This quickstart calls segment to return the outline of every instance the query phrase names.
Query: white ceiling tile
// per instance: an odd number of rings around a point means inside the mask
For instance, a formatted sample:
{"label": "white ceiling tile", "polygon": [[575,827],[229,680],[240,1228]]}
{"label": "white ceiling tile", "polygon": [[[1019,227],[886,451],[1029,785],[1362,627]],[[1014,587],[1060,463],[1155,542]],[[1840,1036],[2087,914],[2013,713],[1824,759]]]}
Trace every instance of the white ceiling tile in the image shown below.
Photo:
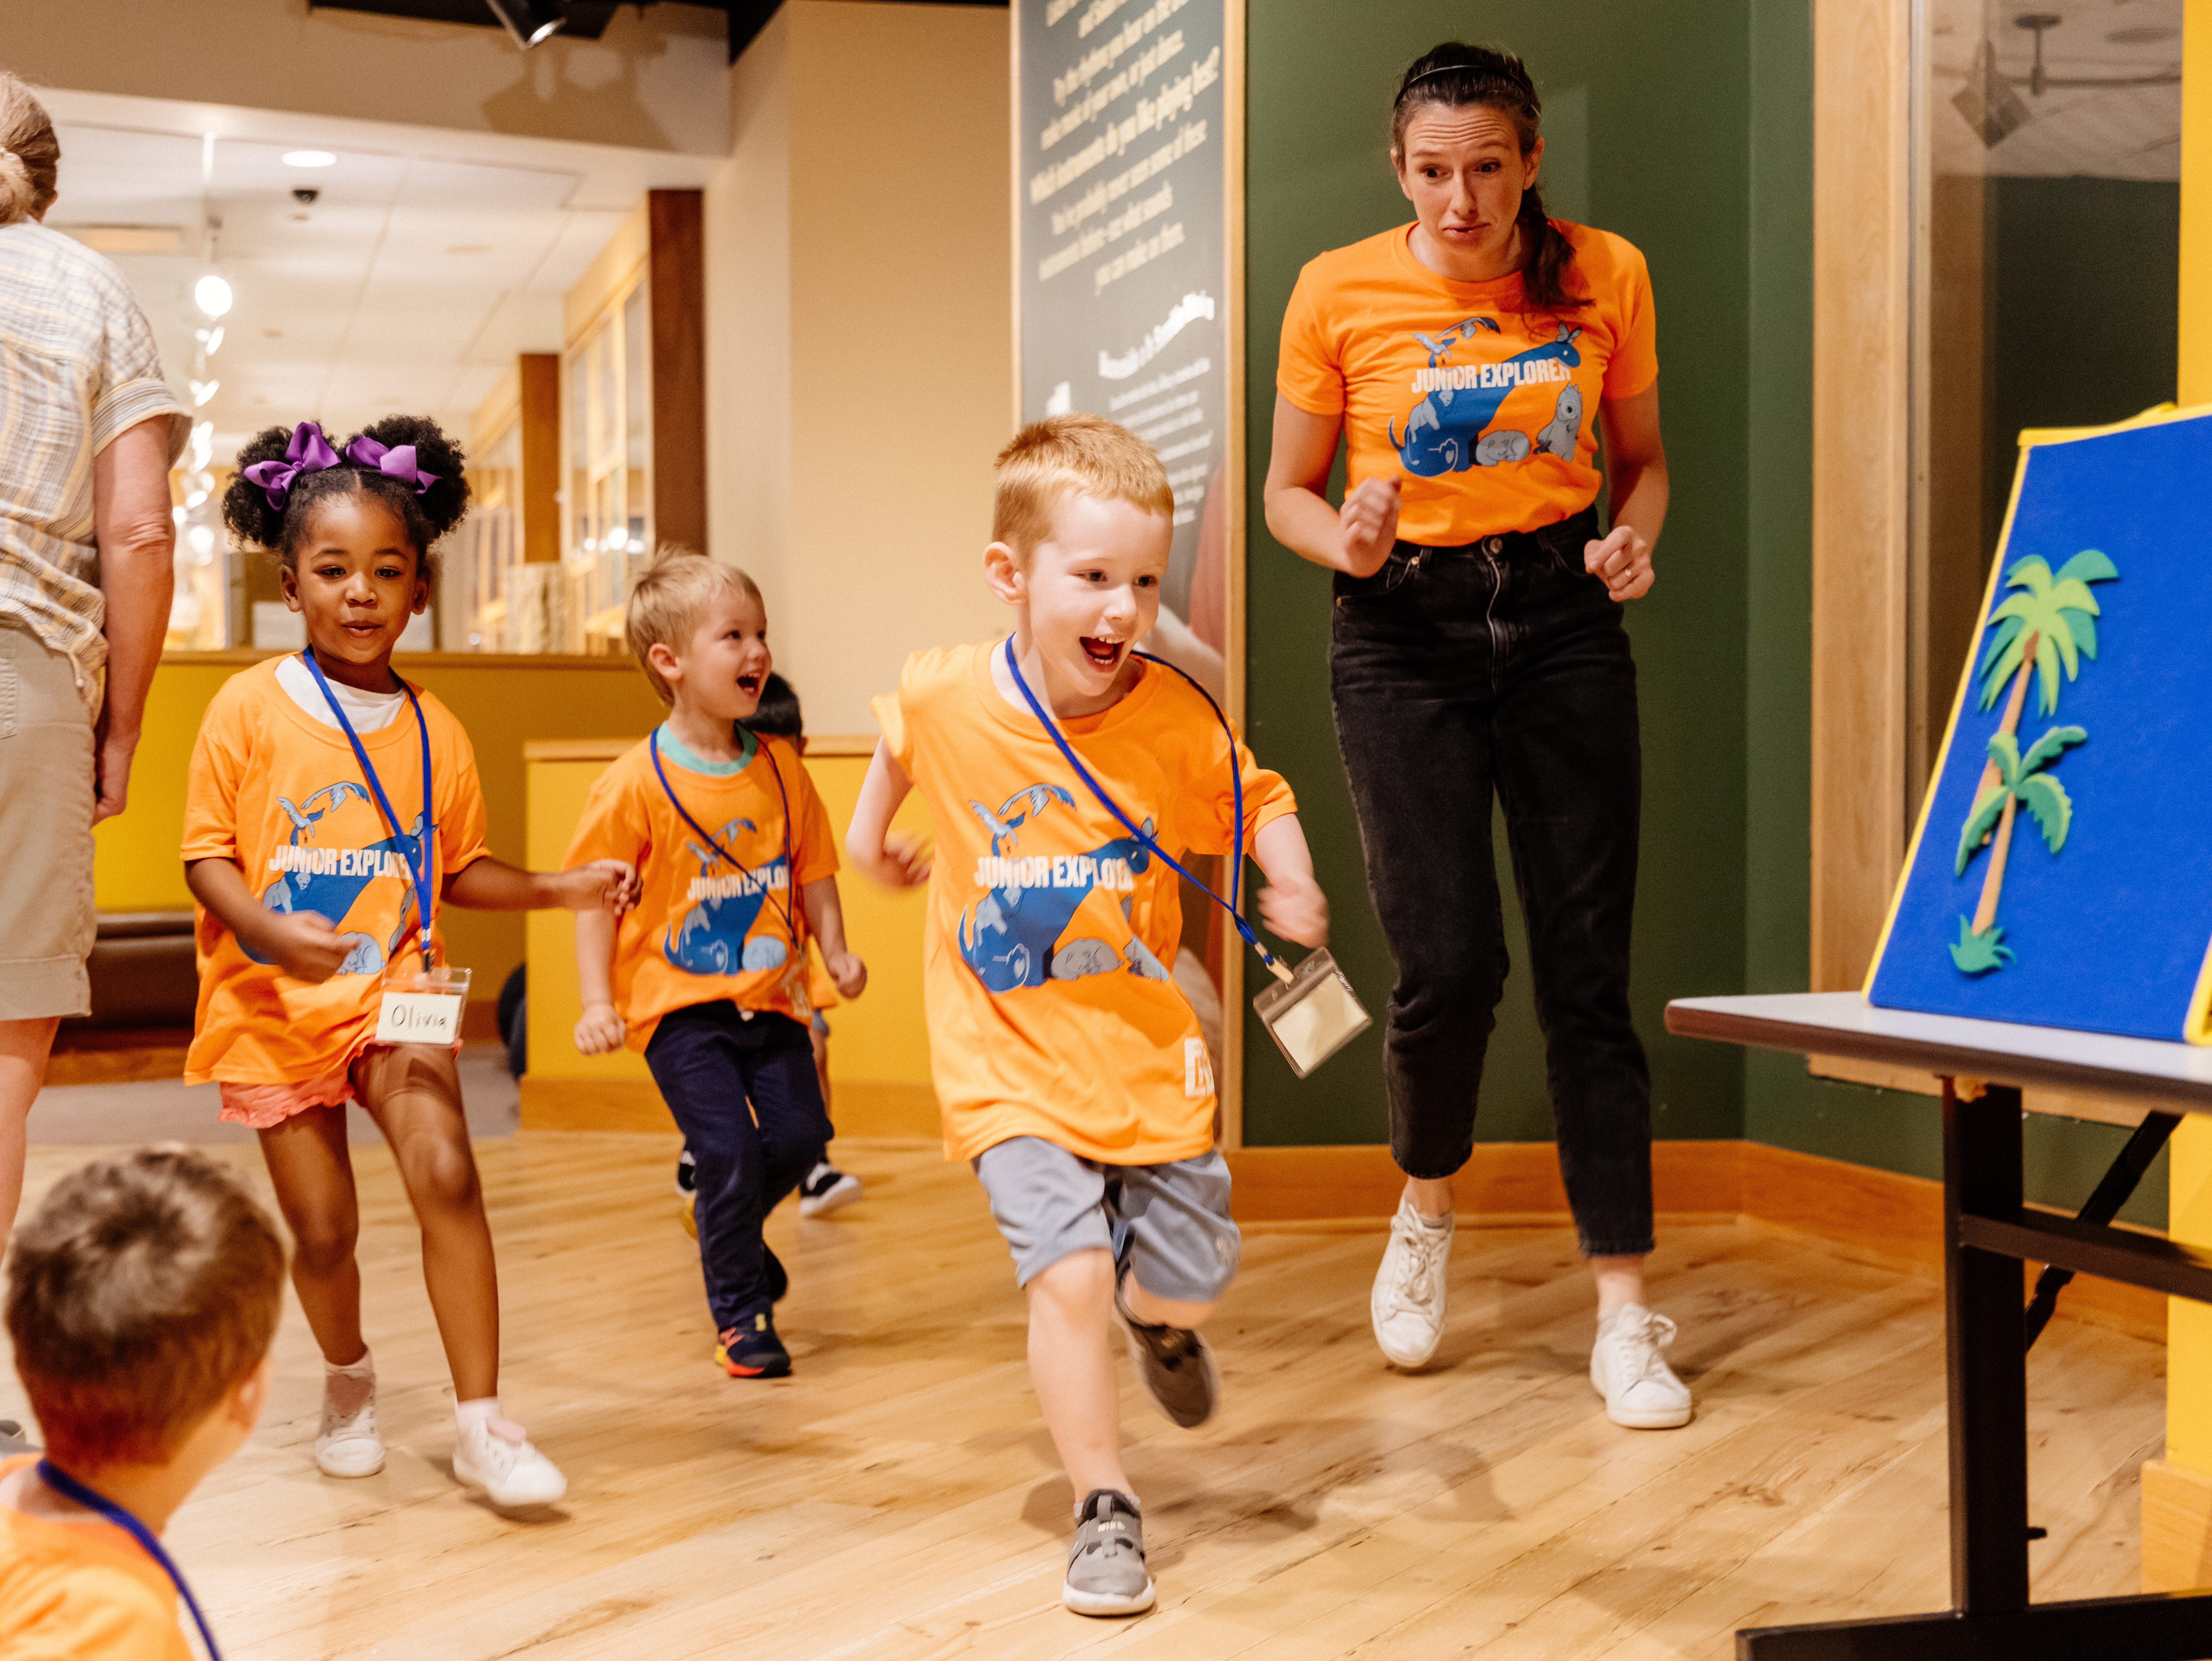
{"label": "white ceiling tile", "polygon": [[[431,414],[459,433],[517,352],[561,349],[562,300],[626,216],[609,204],[651,186],[697,183],[669,162],[610,147],[499,141],[507,160],[458,160],[434,149],[452,137],[393,127],[387,145],[364,123],[333,125],[330,140],[300,125],[252,140],[218,137],[204,177],[204,141],[186,106],[177,106],[173,129],[151,131],[88,107],[58,127],[64,147],[57,224],[174,224],[185,229],[190,254],[120,257],[114,261],[149,317],[171,383],[184,395],[203,319],[191,301],[192,284],[208,268],[200,241],[208,220],[219,222],[214,259],[234,289],[222,347],[206,375],[221,385],[200,416],[216,422],[219,459],[257,430],[318,417],[338,436],[392,411]],[[330,149],[337,163],[315,170],[286,167],[281,156],[295,147]],[[318,192],[312,204],[293,199],[300,187]],[[602,205],[569,212],[572,199]]]}

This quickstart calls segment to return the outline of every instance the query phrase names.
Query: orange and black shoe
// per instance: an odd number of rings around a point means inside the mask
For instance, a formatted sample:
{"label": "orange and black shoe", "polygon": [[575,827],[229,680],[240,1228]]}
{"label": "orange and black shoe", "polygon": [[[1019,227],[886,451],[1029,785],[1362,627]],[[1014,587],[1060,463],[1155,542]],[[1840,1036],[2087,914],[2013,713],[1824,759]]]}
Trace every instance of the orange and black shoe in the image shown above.
{"label": "orange and black shoe", "polygon": [[764,1311],[719,1334],[714,1358],[730,1376],[749,1379],[787,1377],[792,1369],[789,1354],[774,1329],[772,1316]]}

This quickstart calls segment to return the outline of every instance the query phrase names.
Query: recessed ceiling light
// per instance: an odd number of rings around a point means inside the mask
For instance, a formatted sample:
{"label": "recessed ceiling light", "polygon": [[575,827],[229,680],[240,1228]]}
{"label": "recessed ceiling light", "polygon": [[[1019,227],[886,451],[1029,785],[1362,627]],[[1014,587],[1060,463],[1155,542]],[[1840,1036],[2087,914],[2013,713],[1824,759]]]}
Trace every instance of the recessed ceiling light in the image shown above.
{"label": "recessed ceiling light", "polygon": [[335,164],[337,158],[333,153],[317,149],[299,149],[285,152],[281,158],[285,166],[301,168],[319,168],[330,167]]}

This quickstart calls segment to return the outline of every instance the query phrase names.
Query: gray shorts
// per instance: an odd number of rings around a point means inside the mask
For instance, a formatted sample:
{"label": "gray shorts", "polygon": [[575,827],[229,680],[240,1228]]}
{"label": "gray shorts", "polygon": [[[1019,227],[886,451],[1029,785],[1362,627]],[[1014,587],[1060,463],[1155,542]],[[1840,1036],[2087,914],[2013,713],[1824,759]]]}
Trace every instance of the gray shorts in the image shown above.
{"label": "gray shorts", "polygon": [[1212,1302],[1224,1290],[1237,1268],[1241,1236],[1230,1214],[1231,1172],[1218,1150],[1196,1159],[1150,1165],[1109,1165],[1085,1159],[1041,1138],[1022,1135],[994,1145],[972,1161],[1016,1263],[1018,1286],[1075,1251],[1102,1248],[1128,1262],[1137,1283],[1158,1297],[1184,1302]]}

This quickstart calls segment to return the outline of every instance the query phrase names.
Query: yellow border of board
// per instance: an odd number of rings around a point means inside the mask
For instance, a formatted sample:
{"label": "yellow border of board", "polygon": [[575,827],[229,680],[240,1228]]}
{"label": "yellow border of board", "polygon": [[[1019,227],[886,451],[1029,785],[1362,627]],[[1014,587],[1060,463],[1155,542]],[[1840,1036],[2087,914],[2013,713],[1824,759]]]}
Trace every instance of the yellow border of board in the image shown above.
{"label": "yellow border of board", "polygon": [[[1924,835],[1938,782],[1943,776],[1991,612],[2001,586],[2019,497],[2031,449],[2107,436],[2141,428],[2212,416],[2212,403],[2187,406],[2163,403],[2124,421],[2093,428],[2026,429],[2019,435],[2020,456],[1999,540],[1973,636],[1974,645],[1967,655],[1937,757],[1925,788],[1913,832],[1862,989],[1862,995],[1870,999],[1872,985],[1885,952]],[[2181,1037],[2191,1043],[2212,1046],[2212,940],[2209,940]]]}

